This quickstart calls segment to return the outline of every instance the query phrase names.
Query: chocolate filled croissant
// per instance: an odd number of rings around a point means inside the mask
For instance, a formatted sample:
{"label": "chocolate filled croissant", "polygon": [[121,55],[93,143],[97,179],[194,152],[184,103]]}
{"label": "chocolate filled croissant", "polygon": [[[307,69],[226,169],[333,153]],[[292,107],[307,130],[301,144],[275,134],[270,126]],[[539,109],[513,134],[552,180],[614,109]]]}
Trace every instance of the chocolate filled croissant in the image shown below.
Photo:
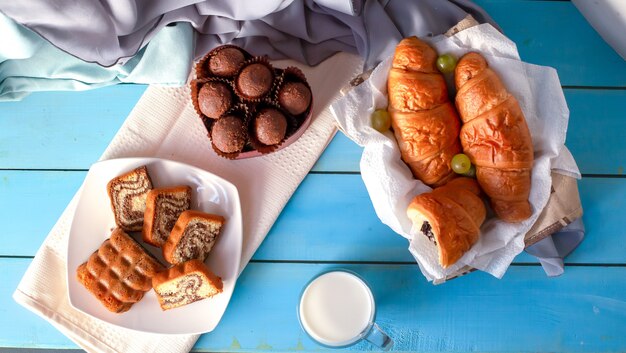
{"label": "chocolate filled croissant", "polygon": [[402,159],[409,167],[415,177],[430,186],[442,185],[456,176],[449,164],[454,155],[462,151],[458,136],[460,129],[460,122],[453,105],[449,100],[445,79],[435,67],[437,52],[426,43],[415,37],[404,38],[397,46],[388,78],[389,111],[393,130],[401,151]]}
{"label": "chocolate filled croissant", "polygon": [[490,198],[492,207],[498,217],[508,222],[517,222],[530,218],[532,211],[528,200],[531,183],[531,170],[534,158],[531,136],[522,111],[516,99],[508,92],[495,72],[490,69],[484,57],[476,53],[468,53],[459,61],[455,70],[455,83],[457,88],[456,105],[463,122],[460,137],[464,152],[476,167],[476,176],[481,187]]}
{"label": "chocolate filled croissant", "polygon": [[475,179],[463,177],[455,179],[443,186],[436,188],[431,192],[418,195],[412,200],[407,209],[407,215],[413,223],[413,228],[418,230],[437,245],[439,259],[439,263],[445,268],[457,262],[463,255],[479,238],[480,228],[486,217],[485,205],[479,195],[480,189]]}

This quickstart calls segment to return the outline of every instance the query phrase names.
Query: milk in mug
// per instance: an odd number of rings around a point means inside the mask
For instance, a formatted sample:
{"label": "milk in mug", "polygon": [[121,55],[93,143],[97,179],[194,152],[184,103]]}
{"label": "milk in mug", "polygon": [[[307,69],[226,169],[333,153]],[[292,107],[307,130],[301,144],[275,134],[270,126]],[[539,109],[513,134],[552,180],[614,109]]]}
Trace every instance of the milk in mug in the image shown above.
{"label": "milk in mug", "polygon": [[373,322],[375,310],[374,298],[368,286],[357,276],[348,272],[340,271],[333,271],[321,275],[312,281],[303,292],[300,303],[299,310],[300,321],[304,329],[312,338],[325,345],[336,347],[349,345],[361,339],[363,334],[369,329]]}

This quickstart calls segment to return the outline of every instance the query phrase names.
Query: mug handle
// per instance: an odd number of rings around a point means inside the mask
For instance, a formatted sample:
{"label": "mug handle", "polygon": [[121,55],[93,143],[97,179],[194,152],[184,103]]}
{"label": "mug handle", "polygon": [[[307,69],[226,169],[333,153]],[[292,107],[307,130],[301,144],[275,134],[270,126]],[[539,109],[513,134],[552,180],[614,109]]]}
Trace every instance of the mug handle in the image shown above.
{"label": "mug handle", "polygon": [[379,347],[384,351],[388,351],[394,346],[394,341],[383,331],[382,331],[378,325],[374,323],[371,328],[370,332],[364,337],[367,341]]}

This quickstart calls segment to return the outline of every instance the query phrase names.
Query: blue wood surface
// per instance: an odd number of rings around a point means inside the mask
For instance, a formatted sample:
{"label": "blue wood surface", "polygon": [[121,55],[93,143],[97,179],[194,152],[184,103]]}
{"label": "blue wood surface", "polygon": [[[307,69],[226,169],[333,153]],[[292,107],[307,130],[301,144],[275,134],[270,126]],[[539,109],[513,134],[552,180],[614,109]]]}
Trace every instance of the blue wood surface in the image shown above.
{"label": "blue wood surface", "polygon": [[[281,215],[254,256],[255,260],[306,261],[413,262],[412,256],[407,252],[408,242],[378,220],[360,175],[322,174],[309,174],[284,209]],[[0,202],[0,214],[13,221],[7,223],[3,231],[3,239],[8,239],[0,244],[0,255],[23,256],[33,256],[83,180],[85,172],[35,171],[0,171],[0,200],[16,200],[12,203]],[[585,178],[579,182],[581,197],[585,210],[584,220],[587,228],[587,240],[567,259],[568,263],[626,264],[626,230],[621,224],[626,203],[626,178]],[[515,262],[537,262],[533,257],[521,254]],[[39,215],[36,223],[31,220],[32,214]],[[7,241],[10,239],[21,239],[21,241]],[[326,195],[342,195],[330,198]],[[23,209],[31,209],[27,214]]]}
{"label": "blue wood surface", "polygon": [[[602,174],[623,175],[626,167],[626,155],[623,151],[624,121],[626,114],[626,90],[571,89],[565,88],[564,93],[570,112],[570,117],[566,144],[576,159],[582,174]],[[358,171],[362,149],[351,141],[344,135],[339,133],[328,147],[327,152],[320,158],[314,170],[327,171]]]}
{"label": "blue wood surface", "polygon": [[[324,351],[305,336],[296,321],[296,301],[302,287],[311,276],[329,268],[341,267],[355,270],[369,281],[377,298],[379,324],[395,338],[397,351],[593,352],[626,351],[626,229],[622,226],[626,204],[626,145],[622,142],[626,127],[626,63],[604,42],[569,1],[477,0],[517,44],[523,60],[557,68],[571,113],[567,144],[586,177],[579,184],[588,238],[568,257],[565,275],[548,279],[534,257],[522,253],[501,281],[477,272],[436,287],[426,282],[406,250],[407,242],[377,220],[358,171],[361,149],[339,133],[294,195],[242,275],[224,319],[213,333],[202,336],[194,349],[198,351],[265,352]],[[146,86],[119,85],[86,92],[50,92],[31,95],[21,102],[0,103],[0,211],[3,229],[0,239],[0,351],[5,347],[65,349],[77,346],[46,322],[15,303],[10,297],[43,239],[82,182],[87,168],[99,157],[141,95]],[[349,348],[353,350],[373,350],[365,343]]]}
{"label": "blue wood surface", "polygon": [[[198,351],[284,352],[295,351],[312,352],[325,350],[310,340],[301,330],[297,321],[296,308],[301,289],[312,276],[327,269],[346,268],[357,272],[371,285],[377,303],[377,323],[395,338],[397,351],[494,351],[499,352],[554,351],[578,352],[619,351],[626,346],[626,288],[623,279],[626,274],[625,267],[570,267],[563,277],[548,279],[539,266],[513,266],[501,281],[480,272],[460,278],[440,286],[433,286],[425,281],[416,265],[374,265],[296,264],[250,263],[242,274],[230,304],[220,324],[214,332],[202,336],[195,346]],[[5,319],[0,322],[0,345],[51,348],[70,348],[75,346],[51,326],[11,301],[0,308],[0,315],[13,318],[10,325]],[[0,266],[8,271],[0,272],[0,281],[9,285],[0,287],[1,297],[9,296],[30,261],[24,259],[0,259]],[[368,343],[360,343],[350,350],[374,350]]]}
{"label": "blue wood surface", "polygon": [[[22,102],[3,103],[0,113],[0,168],[13,169],[87,169],[102,153],[145,88],[121,85],[85,92],[56,92],[29,96]],[[573,153],[582,172],[586,174],[623,174],[626,167],[626,156],[620,148],[624,134],[623,121],[626,114],[626,90],[564,89],[565,95],[570,111],[570,119],[566,144]],[[313,170],[317,172],[339,171],[344,172],[358,172],[362,149],[339,132],[316,164]],[[82,105],[70,108],[68,103],[58,110],[54,118],[49,118],[49,106],[53,101],[86,102]],[[135,100],[117,100],[114,109],[105,104],[95,105],[99,98],[93,93],[102,91],[104,99],[114,101],[119,97],[134,97]],[[83,118],[89,114],[89,119]]]}
{"label": "blue wood surface", "polygon": [[77,92],[49,92],[32,94],[18,102],[1,102],[0,109],[0,168],[19,169],[86,169],[98,159],[138,100],[145,90],[146,86],[138,85],[116,85],[93,90]]}
{"label": "blue wood surface", "polygon": [[496,0],[474,0],[477,4],[483,7],[501,27],[506,35],[516,43],[521,57],[526,62],[555,67],[558,71],[562,84],[566,86],[575,86],[626,87],[626,63],[593,29],[570,1]]}
{"label": "blue wood surface", "polygon": [[[31,95],[21,102],[4,102],[0,111],[0,168],[15,169],[88,169],[91,164],[98,159],[144,90],[143,86],[120,85],[86,92],[55,92]],[[619,147],[624,136],[623,118],[626,114],[626,90],[564,89],[565,95],[570,111],[570,119],[566,144],[574,155],[582,172],[586,174],[623,174],[626,167],[626,156]],[[358,172],[362,149],[339,132],[313,168],[317,172],[339,171],[344,172]],[[65,102],[54,113],[55,117],[50,117],[51,109],[59,102]],[[102,101],[117,101],[111,107]],[[72,106],[70,102],[84,102],[78,106]]]}

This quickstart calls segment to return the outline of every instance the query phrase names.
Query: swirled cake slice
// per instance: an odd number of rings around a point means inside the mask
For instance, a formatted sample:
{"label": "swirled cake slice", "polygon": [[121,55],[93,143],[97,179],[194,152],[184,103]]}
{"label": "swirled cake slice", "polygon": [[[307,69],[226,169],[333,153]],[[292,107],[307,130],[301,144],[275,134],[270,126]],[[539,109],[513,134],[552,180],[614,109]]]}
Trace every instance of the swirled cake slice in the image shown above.
{"label": "swirled cake slice", "polygon": [[98,249],[91,255],[87,261],[77,268],[77,277],[80,283],[89,291],[111,312],[121,313],[130,309],[132,305],[142,299],[145,293],[150,290],[152,277],[165,268],[120,228],[116,228],[108,239],[104,241]]}
{"label": "swirled cake slice", "polygon": [[222,292],[223,288],[223,284],[221,278],[215,274],[200,260],[195,259],[177,265],[169,269],[155,275],[152,280],[152,285],[157,295],[160,305],[163,310],[167,310],[179,307],[200,300],[211,297]]}
{"label": "swirled cake slice", "polygon": [[189,210],[182,213],[175,224],[170,235],[162,248],[164,259],[173,265],[193,259],[197,259],[204,261],[215,243],[225,221],[224,217],[193,210]]}
{"label": "swirled cake slice", "polygon": [[191,205],[191,188],[188,186],[179,186],[175,187],[154,189],[148,192],[144,217],[144,224],[142,232],[142,237],[144,241],[154,246],[161,247],[167,239],[178,218],[182,212],[189,209]]}
{"label": "swirled cake slice", "polygon": [[144,214],[146,206],[146,199],[148,191],[152,189],[152,183],[145,165],[111,180],[107,185],[107,190],[111,203],[112,210],[114,214],[116,225],[126,231],[141,231],[143,224]]}

